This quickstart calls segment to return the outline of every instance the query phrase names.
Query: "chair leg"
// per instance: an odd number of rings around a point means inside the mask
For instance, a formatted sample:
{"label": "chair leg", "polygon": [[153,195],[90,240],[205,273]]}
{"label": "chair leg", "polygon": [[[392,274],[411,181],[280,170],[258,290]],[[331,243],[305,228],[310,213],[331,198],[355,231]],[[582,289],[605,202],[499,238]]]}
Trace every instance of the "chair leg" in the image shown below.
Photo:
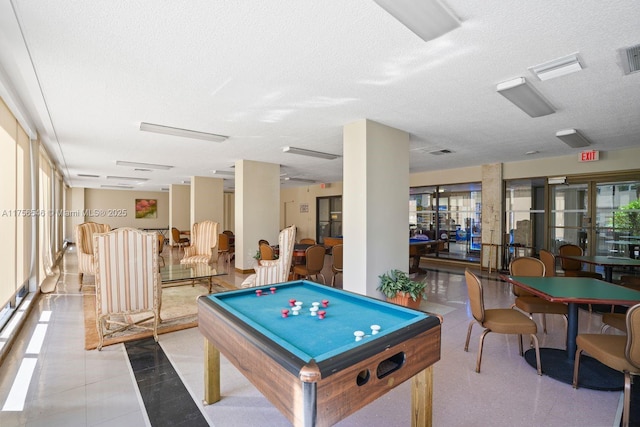
{"label": "chair leg", "polygon": [[537,371],[538,375],[542,375],[540,358],[539,343],[536,335],[535,334],[531,334],[531,338],[535,344],[536,359],[537,367]]}
{"label": "chair leg", "polygon": [[524,355],[523,348],[522,335],[520,334],[518,334],[519,350],[519,355],[522,356]]}
{"label": "chair leg", "polygon": [[83,282],[83,273],[79,273],[79,290],[82,290]]}
{"label": "chair leg", "polygon": [[473,320],[469,323],[467,336],[464,349],[465,352],[468,352],[468,348],[470,339],[471,333],[472,328],[475,322],[475,320]]}
{"label": "chair leg", "polygon": [[480,337],[479,344],[477,359],[476,368],[476,373],[480,373],[481,362],[482,356],[483,345],[484,339],[489,332],[491,332],[491,330],[489,329],[485,329],[481,335]]}
{"label": "chair leg", "polygon": [[574,367],[573,380],[572,382],[573,388],[577,389],[578,387],[579,365],[580,361],[580,357],[583,350],[579,348],[576,351],[574,363]]}
{"label": "chair leg", "polygon": [[624,372],[625,378],[623,397],[623,403],[622,426],[624,427],[629,427],[630,409],[630,405],[631,383],[631,376],[630,372],[626,371]]}
{"label": "chair leg", "polygon": [[546,319],[546,314],[544,313],[541,314],[542,318],[543,332],[545,334],[547,334]]}

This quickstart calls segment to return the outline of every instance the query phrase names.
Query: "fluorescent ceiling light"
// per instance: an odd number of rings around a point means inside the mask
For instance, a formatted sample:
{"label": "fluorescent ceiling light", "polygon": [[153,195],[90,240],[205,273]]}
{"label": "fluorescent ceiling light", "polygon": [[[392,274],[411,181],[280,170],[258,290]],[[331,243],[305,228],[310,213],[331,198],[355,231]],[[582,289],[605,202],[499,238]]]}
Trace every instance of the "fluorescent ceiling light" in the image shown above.
{"label": "fluorescent ceiling light", "polygon": [[156,164],[144,163],[136,162],[120,161],[116,161],[116,165],[120,166],[136,168],[150,169],[169,170],[173,168],[173,166]]}
{"label": "fluorescent ceiling light", "polygon": [[575,129],[567,129],[556,132],[556,136],[569,146],[575,148],[585,147],[591,145],[590,141],[583,136],[580,132]]}
{"label": "fluorescent ceiling light", "polygon": [[460,22],[439,0],[373,0],[382,8],[413,32],[425,41],[434,39],[460,26]]}
{"label": "fluorescent ceiling light", "polygon": [[554,113],[555,109],[531,86],[526,81],[525,77],[518,77],[518,78],[503,82],[497,85],[497,91],[521,109],[531,117],[538,117],[548,115]]}
{"label": "fluorescent ceiling light", "polygon": [[293,147],[288,146],[283,148],[283,152],[302,155],[319,158],[331,160],[338,158],[340,156],[328,153],[321,152],[317,151],[304,149]]}
{"label": "fluorescent ceiling light", "polygon": [[582,66],[576,53],[567,56],[534,66],[528,69],[537,76],[542,81],[562,76],[582,70]]}
{"label": "fluorescent ceiling light", "polygon": [[128,181],[143,182],[149,180],[146,178],[130,177],[114,176],[107,176],[106,178],[111,180]]}
{"label": "fluorescent ceiling light", "polygon": [[124,189],[131,189],[135,188],[133,186],[125,185],[101,185],[101,188],[105,188]]}
{"label": "fluorescent ceiling light", "polygon": [[145,131],[182,137],[199,139],[216,142],[222,142],[229,138],[227,136],[210,133],[179,128],[143,122],[140,123],[140,131]]}
{"label": "fluorescent ceiling light", "polygon": [[310,183],[314,183],[317,181],[310,179],[299,178],[291,177],[285,177],[284,179],[285,181],[294,182]]}
{"label": "fluorescent ceiling light", "polygon": [[558,177],[549,177],[548,180],[548,184],[565,184],[566,182],[566,176],[560,176]]}
{"label": "fluorescent ceiling light", "polygon": [[80,177],[89,178],[97,178],[101,177],[99,175],[87,174],[79,174],[76,176]]}
{"label": "fluorescent ceiling light", "polygon": [[212,173],[216,175],[221,175],[231,177],[235,177],[235,172],[233,171],[227,171],[217,170],[213,170]]}

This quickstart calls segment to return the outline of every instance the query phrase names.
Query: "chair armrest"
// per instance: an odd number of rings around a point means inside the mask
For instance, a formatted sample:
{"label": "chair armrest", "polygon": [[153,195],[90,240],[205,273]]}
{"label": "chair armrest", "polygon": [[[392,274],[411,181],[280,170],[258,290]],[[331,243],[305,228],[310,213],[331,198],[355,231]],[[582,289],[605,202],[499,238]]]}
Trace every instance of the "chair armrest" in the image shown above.
{"label": "chair armrest", "polygon": [[184,258],[189,257],[197,255],[196,250],[197,249],[193,246],[185,246],[184,249]]}

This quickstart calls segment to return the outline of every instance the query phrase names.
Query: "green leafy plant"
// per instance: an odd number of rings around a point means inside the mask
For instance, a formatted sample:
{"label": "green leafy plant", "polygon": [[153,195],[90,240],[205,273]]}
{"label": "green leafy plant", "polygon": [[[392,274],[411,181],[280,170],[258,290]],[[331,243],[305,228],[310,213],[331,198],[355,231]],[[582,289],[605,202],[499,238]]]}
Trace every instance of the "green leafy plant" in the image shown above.
{"label": "green leafy plant", "polygon": [[635,233],[640,231],[640,200],[635,200],[624,206],[621,206],[618,211],[614,212],[614,222],[617,229],[625,230],[631,233]]}
{"label": "green leafy plant", "polygon": [[388,298],[394,298],[397,294],[402,293],[408,294],[416,302],[421,295],[422,297],[426,284],[422,281],[418,282],[411,279],[406,273],[396,269],[394,269],[379,276],[380,283],[377,289],[383,293]]}

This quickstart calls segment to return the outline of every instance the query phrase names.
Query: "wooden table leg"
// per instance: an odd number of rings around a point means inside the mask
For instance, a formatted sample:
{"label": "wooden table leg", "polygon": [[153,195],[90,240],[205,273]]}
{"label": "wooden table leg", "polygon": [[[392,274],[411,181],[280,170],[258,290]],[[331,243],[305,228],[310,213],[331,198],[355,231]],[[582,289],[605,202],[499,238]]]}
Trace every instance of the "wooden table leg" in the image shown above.
{"label": "wooden table leg", "polygon": [[205,338],[204,347],[204,398],[203,402],[205,405],[212,404],[219,401],[221,399],[220,388],[220,354],[218,349]]}
{"label": "wooden table leg", "polygon": [[411,427],[432,427],[432,411],[433,389],[433,365],[414,375],[412,381],[412,400]]}

